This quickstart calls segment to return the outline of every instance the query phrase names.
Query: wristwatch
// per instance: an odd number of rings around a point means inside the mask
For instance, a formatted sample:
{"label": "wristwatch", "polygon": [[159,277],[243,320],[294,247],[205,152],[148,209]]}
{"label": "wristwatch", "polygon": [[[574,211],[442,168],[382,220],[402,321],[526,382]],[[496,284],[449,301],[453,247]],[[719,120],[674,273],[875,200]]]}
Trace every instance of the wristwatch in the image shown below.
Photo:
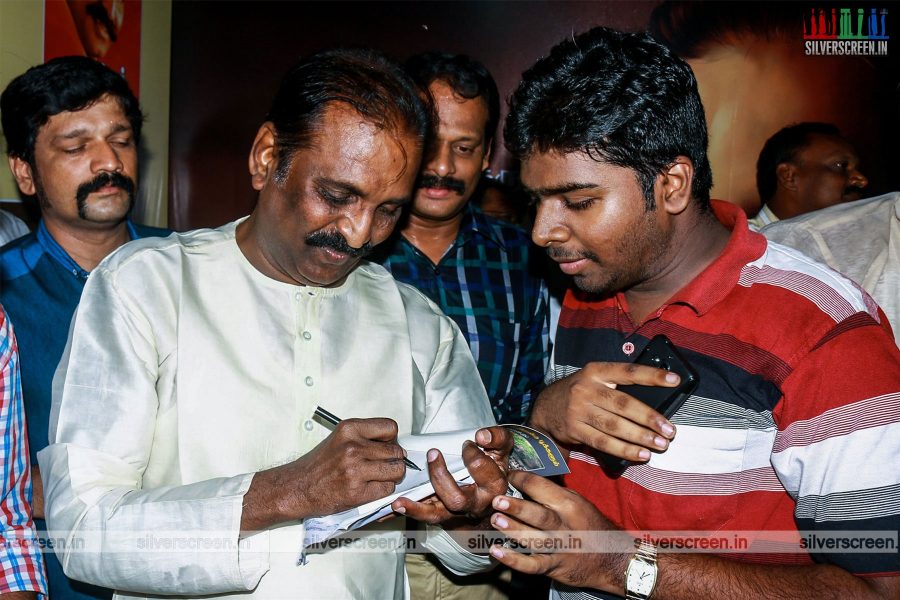
{"label": "wristwatch", "polygon": [[628,564],[625,573],[625,600],[648,600],[655,588],[657,580],[657,549],[653,544],[646,541],[638,540],[635,544],[637,551]]}

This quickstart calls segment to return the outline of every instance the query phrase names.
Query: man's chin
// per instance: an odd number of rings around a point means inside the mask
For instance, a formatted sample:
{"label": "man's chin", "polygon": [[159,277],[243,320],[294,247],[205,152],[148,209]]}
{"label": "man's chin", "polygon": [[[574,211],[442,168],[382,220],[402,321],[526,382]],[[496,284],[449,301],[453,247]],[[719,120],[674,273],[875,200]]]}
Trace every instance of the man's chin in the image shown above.
{"label": "man's chin", "polygon": [[133,201],[126,200],[118,201],[113,201],[106,200],[102,201],[94,202],[89,201],[79,208],[79,216],[85,221],[97,223],[119,224],[127,218],[133,207]]}

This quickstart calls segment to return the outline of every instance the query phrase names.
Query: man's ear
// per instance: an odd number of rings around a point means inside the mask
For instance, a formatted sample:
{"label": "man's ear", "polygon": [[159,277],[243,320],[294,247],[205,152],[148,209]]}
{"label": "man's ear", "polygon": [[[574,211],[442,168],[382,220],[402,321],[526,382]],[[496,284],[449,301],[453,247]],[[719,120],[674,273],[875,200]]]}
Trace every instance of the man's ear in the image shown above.
{"label": "man's ear", "polygon": [[691,160],[684,156],[677,156],[675,160],[657,179],[657,205],[670,214],[678,214],[684,211],[691,202],[694,167]]}
{"label": "man's ear", "polygon": [[795,165],[791,163],[785,162],[786,163],[781,163],[776,166],[776,178],[779,186],[792,191],[797,189],[796,177],[797,173],[797,169]]}
{"label": "man's ear", "polygon": [[36,193],[36,188],[33,170],[30,164],[21,158],[10,156],[8,158],[10,169],[14,177],[18,187],[22,194],[26,196],[34,196]]}
{"label": "man's ear", "polygon": [[273,124],[267,121],[259,128],[251,149],[248,163],[252,186],[257,191],[262,190],[269,178],[274,175],[276,167],[275,132]]}

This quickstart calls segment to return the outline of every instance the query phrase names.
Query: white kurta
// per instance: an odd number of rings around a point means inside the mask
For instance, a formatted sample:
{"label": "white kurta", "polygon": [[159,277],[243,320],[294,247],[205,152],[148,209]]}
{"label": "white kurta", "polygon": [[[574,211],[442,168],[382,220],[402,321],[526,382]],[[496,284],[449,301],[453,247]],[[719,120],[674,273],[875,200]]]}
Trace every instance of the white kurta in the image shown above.
{"label": "white kurta", "polygon": [[[397,421],[400,433],[446,431],[494,423],[488,400],[465,341],[452,321],[414,288],[395,282],[381,266],[364,263],[338,288],[299,287],[262,276],[246,259],[235,242],[233,223],[215,230],[204,230],[130,243],[106,259],[88,279],[55,382],[49,446],[40,453],[50,530],[85,540],[86,550],[58,551],[69,576],[120,590],[120,599],[172,594],[192,596],[252,590],[252,598],[395,598],[404,596],[403,550],[366,553],[347,548],[311,556],[307,566],[295,566],[303,535],[303,523],[288,524],[248,538],[248,544],[237,549],[243,497],[255,472],[291,461],[311,450],[331,432],[310,418],[318,404],[341,417],[390,417]],[[378,525],[386,547],[399,547],[404,520],[399,518]]]}

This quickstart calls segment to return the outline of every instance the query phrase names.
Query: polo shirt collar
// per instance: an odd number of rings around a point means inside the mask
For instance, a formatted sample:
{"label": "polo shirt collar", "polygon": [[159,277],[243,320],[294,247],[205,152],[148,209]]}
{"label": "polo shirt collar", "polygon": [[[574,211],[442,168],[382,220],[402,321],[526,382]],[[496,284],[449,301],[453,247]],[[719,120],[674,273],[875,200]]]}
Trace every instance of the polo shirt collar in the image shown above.
{"label": "polo shirt collar", "polygon": [[[85,270],[72,259],[63,248],[59,245],[46,228],[45,223],[42,218],[39,222],[36,235],[38,241],[44,252],[48,255],[74,276],[81,279],[85,279],[89,276],[89,272]],[[129,218],[126,222],[126,226],[131,240],[138,239],[140,236]]]}
{"label": "polo shirt collar", "polygon": [[745,213],[739,206],[725,201],[712,200],[711,204],[714,215],[731,233],[728,241],[721,254],[690,282],[673,295],[661,308],[673,304],[681,304],[689,306],[699,315],[703,315],[726,297],[737,284],[744,267],[762,256],[766,249],[768,243],[763,235],[749,229]]}

